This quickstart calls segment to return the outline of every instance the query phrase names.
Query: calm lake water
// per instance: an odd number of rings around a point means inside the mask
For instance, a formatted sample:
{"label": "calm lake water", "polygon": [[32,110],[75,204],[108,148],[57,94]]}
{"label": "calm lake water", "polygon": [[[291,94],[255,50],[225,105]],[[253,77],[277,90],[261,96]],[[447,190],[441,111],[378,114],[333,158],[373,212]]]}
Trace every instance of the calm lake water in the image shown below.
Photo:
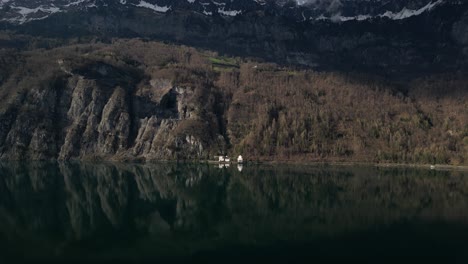
{"label": "calm lake water", "polygon": [[221,168],[211,165],[150,164],[144,165],[121,164],[53,163],[0,163],[0,262],[43,261],[121,260],[219,262],[263,261],[274,262],[368,261],[374,263],[398,260],[440,260],[444,263],[468,263],[468,172],[362,167],[307,166],[252,166]]}

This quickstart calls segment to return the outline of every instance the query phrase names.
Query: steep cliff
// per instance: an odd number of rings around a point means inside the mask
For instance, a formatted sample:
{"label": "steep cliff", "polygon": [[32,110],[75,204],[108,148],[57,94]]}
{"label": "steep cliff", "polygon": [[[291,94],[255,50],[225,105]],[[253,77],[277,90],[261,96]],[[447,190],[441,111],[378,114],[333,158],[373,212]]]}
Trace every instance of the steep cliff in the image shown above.
{"label": "steep cliff", "polygon": [[[60,56],[61,51],[52,51],[42,55],[25,56],[26,63],[3,85],[0,142],[2,159],[49,159],[53,158],[66,159],[74,158],[87,159],[101,158],[110,159],[116,158],[121,159],[143,157],[147,160],[152,159],[184,159],[207,158],[211,149],[223,148],[224,138],[219,132],[219,121],[215,109],[219,103],[216,99],[210,83],[202,78],[196,81],[196,73],[186,68],[170,70],[164,77],[147,75],[136,65],[130,68],[129,64],[112,59],[101,60],[90,58],[85,54],[77,53],[68,54],[66,59]],[[184,83],[174,84],[173,79],[177,75],[183,75],[188,78]]]}

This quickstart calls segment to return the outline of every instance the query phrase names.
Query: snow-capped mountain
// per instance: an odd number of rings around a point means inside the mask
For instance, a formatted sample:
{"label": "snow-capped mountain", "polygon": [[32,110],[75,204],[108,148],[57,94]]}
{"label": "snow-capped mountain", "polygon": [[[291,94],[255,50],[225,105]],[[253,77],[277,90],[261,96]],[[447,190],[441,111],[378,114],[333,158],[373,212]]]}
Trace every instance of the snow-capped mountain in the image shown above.
{"label": "snow-capped mountain", "polygon": [[403,73],[419,71],[457,69],[468,66],[468,1],[456,0],[245,0],[0,0],[0,30],[5,29],[22,34],[64,39],[86,37],[108,39],[139,37],[166,41],[214,50],[231,55],[260,57],[272,61],[309,67],[359,69],[366,71],[380,69],[387,73],[394,72]]}
{"label": "snow-capped mountain", "polygon": [[145,9],[157,13],[166,13],[178,10],[189,10],[209,16],[215,15],[228,16],[236,16],[246,12],[253,11],[260,9],[266,2],[251,0],[239,0],[235,1],[225,0],[128,0],[40,0],[33,1],[25,0],[0,0],[0,7],[3,12],[1,20],[13,23],[25,23],[30,21],[44,19],[53,14],[71,11],[96,9],[105,8],[111,8],[129,9],[136,8]]}
{"label": "snow-capped mountain", "polygon": [[334,22],[344,22],[352,20],[365,20],[377,18],[399,20],[417,16],[430,11],[447,2],[455,2],[450,0],[346,0],[299,0],[295,1],[273,0],[0,0],[0,20],[11,23],[20,24],[32,21],[45,19],[54,14],[78,10],[82,11],[105,8],[132,9],[139,8],[158,13],[168,13],[180,10],[188,10],[208,16],[216,16],[233,17],[254,12],[265,11],[272,12],[276,15],[288,16],[297,21],[313,21],[326,20]]}

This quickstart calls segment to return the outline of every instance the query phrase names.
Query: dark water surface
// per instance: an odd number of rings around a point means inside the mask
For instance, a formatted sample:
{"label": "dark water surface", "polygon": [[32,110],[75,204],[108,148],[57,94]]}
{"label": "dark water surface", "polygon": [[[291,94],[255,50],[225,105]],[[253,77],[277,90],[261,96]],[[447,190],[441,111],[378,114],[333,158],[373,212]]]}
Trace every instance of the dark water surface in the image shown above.
{"label": "dark water surface", "polygon": [[176,261],[209,262],[305,262],[309,263],[332,262],[409,262],[418,263],[436,260],[440,263],[468,263],[468,172],[362,167],[303,166],[244,166],[240,172],[236,166],[220,169],[212,165],[149,164],[145,165],[120,164],[54,163],[0,163],[0,262],[45,261],[134,261],[138,260],[171,262]]}

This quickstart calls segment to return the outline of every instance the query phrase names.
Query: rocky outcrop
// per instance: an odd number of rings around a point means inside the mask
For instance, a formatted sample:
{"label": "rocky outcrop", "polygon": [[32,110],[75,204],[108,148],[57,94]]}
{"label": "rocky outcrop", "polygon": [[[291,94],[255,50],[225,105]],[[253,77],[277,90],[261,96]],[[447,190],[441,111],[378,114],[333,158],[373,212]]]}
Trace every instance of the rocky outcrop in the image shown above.
{"label": "rocky outcrop", "polygon": [[217,118],[200,116],[203,108],[209,110],[218,102],[212,101],[205,104],[198,98],[207,87],[190,87],[176,86],[168,79],[145,79],[142,74],[134,70],[120,68],[106,63],[90,61],[79,67],[71,68],[60,59],[58,70],[45,77],[42,85],[29,86],[21,96],[13,95],[14,101],[5,105],[0,115],[0,158],[13,160],[26,159],[34,160],[55,159],[65,160],[74,159],[141,159],[145,160],[158,159],[206,159],[211,152],[217,153],[224,143],[222,137],[214,131],[208,131],[208,127],[217,127]]}

